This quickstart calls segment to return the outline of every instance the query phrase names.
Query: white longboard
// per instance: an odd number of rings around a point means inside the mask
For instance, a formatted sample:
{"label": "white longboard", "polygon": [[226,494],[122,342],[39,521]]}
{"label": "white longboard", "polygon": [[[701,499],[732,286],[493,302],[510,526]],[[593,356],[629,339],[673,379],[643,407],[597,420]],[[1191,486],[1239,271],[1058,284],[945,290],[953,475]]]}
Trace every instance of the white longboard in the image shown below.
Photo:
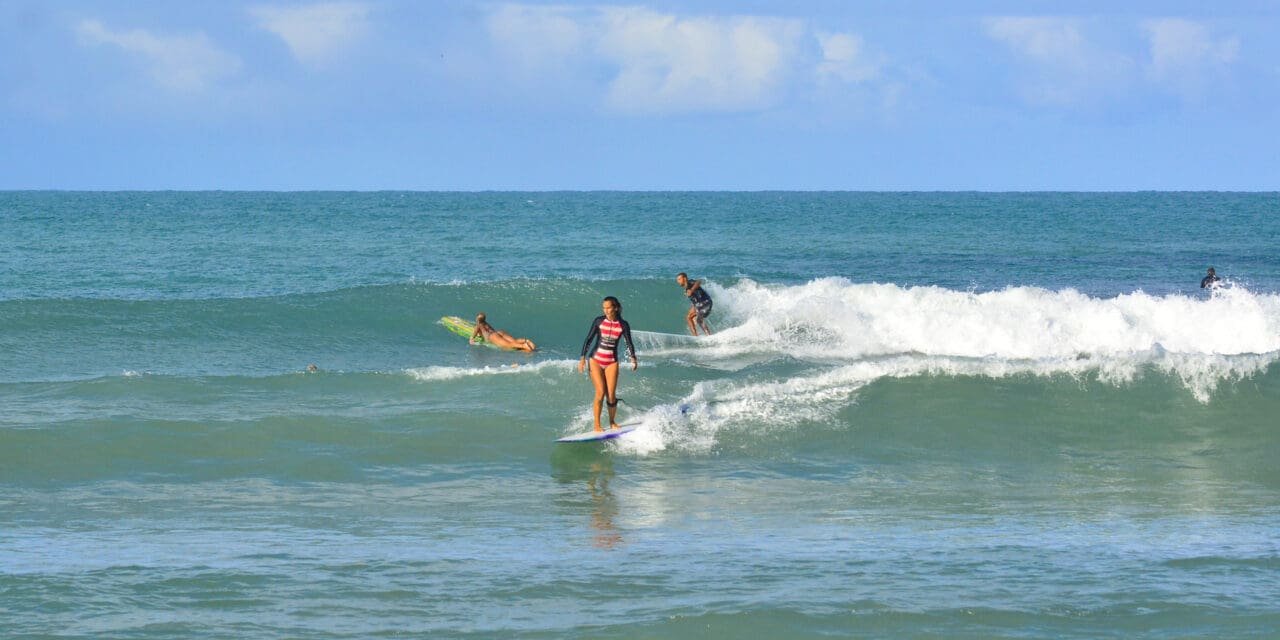
{"label": "white longboard", "polygon": [[600,432],[594,430],[557,439],[556,442],[561,443],[576,443],[609,440],[631,432],[637,429],[639,425],[624,425],[617,429],[606,429]]}

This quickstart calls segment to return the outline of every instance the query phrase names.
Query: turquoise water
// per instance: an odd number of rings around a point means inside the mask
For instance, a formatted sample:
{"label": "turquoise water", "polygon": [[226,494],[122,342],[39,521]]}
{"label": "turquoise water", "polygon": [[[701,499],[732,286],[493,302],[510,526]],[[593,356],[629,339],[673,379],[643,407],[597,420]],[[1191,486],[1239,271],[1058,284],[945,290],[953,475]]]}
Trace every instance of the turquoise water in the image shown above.
{"label": "turquoise water", "polygon": [[[226,638],[509,637],[554,638],[816,637],[1063,638],[1272,637],[1280,623],[1280,275],[1280,195],[1215,193],[1050,194],[656,193],[7,193],[0,203],[0,638]],[[612,444],[553,445],[554,438],[588,428],[591,383],[574,369],[582,340],[604,294],[619,296],[635,333],[641,369],[621,373],[621,419],[642,427]],[[434,321],[481,311],[498,327],[540,344],[531,356],[470,346]],[[711,338],[688,338],[676,271],[703,278],[716,303]],[[1215,266],[1227,285],[1211,293],[1197,287],[1206,266]]]}

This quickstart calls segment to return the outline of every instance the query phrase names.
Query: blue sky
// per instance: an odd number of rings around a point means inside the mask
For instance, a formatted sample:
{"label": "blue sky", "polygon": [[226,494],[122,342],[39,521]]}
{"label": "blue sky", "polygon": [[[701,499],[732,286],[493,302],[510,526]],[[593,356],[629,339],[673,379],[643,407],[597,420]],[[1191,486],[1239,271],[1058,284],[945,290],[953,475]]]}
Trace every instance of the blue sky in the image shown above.
{"label": "blue sky", "polygon": [[0,189],[570,190],[1280,190],[1280,2],[910,2],[795,0],[786,2],[689,0],[620,3],[363,0],[316,2],[0,0]]}

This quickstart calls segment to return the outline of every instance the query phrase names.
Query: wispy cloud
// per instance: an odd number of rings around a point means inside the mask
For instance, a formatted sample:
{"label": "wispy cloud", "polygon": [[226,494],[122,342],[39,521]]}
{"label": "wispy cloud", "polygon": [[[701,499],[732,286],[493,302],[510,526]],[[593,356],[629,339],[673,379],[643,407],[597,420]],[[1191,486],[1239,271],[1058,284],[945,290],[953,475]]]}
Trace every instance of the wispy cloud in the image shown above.
{"label": "wispy cloud", "polygon": [[1196,97],[1211,78],[1224,72],[1228,66],[1237,59],[1240,47],[1239,39],[1234,37],[1213,38],[1207,26],[1195,21],[1177,18],[1165,18],[1145,21],[1142,25],[1150,40],[1150,58],[1149,75],[1155,81],[1171,87],[1189,97]]}
{"label": "wispy cloud", "polygon": [[816,68],[820,81],[825,82],[834,81],[848,83],[864,82],[878,76],[884,64],[883,56],[869,54],[862,38],[856,34],[838,33],[818,33],[817,37],[822,54],[822,60]]}
{"label": "wispy cloud", "polygon": [[733,110],[762,108],[773,102],[798,54],[799,38],[803,32],[799,21],[749,17],[681,19],[643,9],[608,9],[604,15],[606,27],[598,46],[599,53],[618,66],[618,72],[609,89],[609,101],[616,109],[648,111],[687,110]]}
{"label": "wispy cloud", "polygon": [[159,35],[143,29],[113,30],[96,20],[86,19],[76,24],[75,31],[85,46],[113,46],[140,57],[146,62],[155,81],[169,89],[180,92],[200,92],[218,80],[236,74],[242,65],[239,58],[218,48],[204,34],[184,35]]}
{"label": "wispy cloud", "polygon": [[1088,50],[1080,29],[1079,21],[1074,19],[1049,17],[996,17],[986,19],[985,26],[990,36],[1005,43],[1016,52],[1036,62],[1066,67],[1083,68],[1087,66]]}
{"label": "wispy cloud", "polygon": [[486,25],[489,35],[509,61],[526,73],[536,74],[568,64],[582,56],[588,43],[585,23],[591,22],[586,13],[558,7],[537,7],[510,4],[497,7],[487,17]]}
{"label": "wispy cloud", "polygon": [[1074,18],[1048,17],[992,17],[983,22],[988,36],[1005,45],[1030,67],[1031,73],[1023,87],[1024,97],[1033,104],[1056,106],[1081,106],[1104,99],[1124,85],[1131,74],[1134,64],[1131,57],[1104,49],[1086,37],[1082,20]]}
{"label": "wispy cloud", "polygon": [[368,20],[370,9],[366,4],[353,2],[333,2],[310,5],[290,6],[263,5],[250,8],[250,13],[256,20],[259,27],[276,35],[284,41],[296,59],[305,64],[317,66],[329,63],[339,54],[367,35],[370,30]]}
{"label": "wispy cloud", "polygon": [[874,76],[880,69],[856,34],[816,34],[806,22],[797,19],[751,16],[680,16],[640,7],[604,7],[580,8],[510,4],[497,6],[487,17],[487,31],[498,50],[506,55],[512,68],[528,78],[562,77],[569,69],[582,68],[596,71],[582,75],[605,78],[601,100],[616,111],[639,113],[724,112],[766,109],[785,99],[788,87],[817,78],[826,82],[860,82]]}

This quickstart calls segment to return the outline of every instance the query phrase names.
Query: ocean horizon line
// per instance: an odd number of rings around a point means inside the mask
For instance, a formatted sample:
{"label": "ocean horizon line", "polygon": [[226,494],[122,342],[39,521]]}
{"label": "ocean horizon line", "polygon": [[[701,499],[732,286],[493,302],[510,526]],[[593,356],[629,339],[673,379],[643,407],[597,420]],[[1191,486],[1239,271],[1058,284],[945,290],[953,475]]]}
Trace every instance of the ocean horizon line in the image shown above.
{"label": "ocean horizon line", "polygon": [[124,188],[120,189],[4,188],[0,193],[20,194],[43,193],[125,194],[134,193],[182,193],[187,194],[210,193],[267,194],[336,194],[350,193],[369,194],[389,193],[412,194],[492,194],[515,193],[557,194],[726,194],[731,193],[754,194],[784,193],[789,194],[873,194],[877,195],[908,194],[1111,194],[1280,194],[1280,188],[1260,190],[1236,189],[952,189],[775,189],[771,188],[753,189],[505,189],[501,188],[481,189],[264,189],[208,188],[179,189],[171,188],[141,189]]}

